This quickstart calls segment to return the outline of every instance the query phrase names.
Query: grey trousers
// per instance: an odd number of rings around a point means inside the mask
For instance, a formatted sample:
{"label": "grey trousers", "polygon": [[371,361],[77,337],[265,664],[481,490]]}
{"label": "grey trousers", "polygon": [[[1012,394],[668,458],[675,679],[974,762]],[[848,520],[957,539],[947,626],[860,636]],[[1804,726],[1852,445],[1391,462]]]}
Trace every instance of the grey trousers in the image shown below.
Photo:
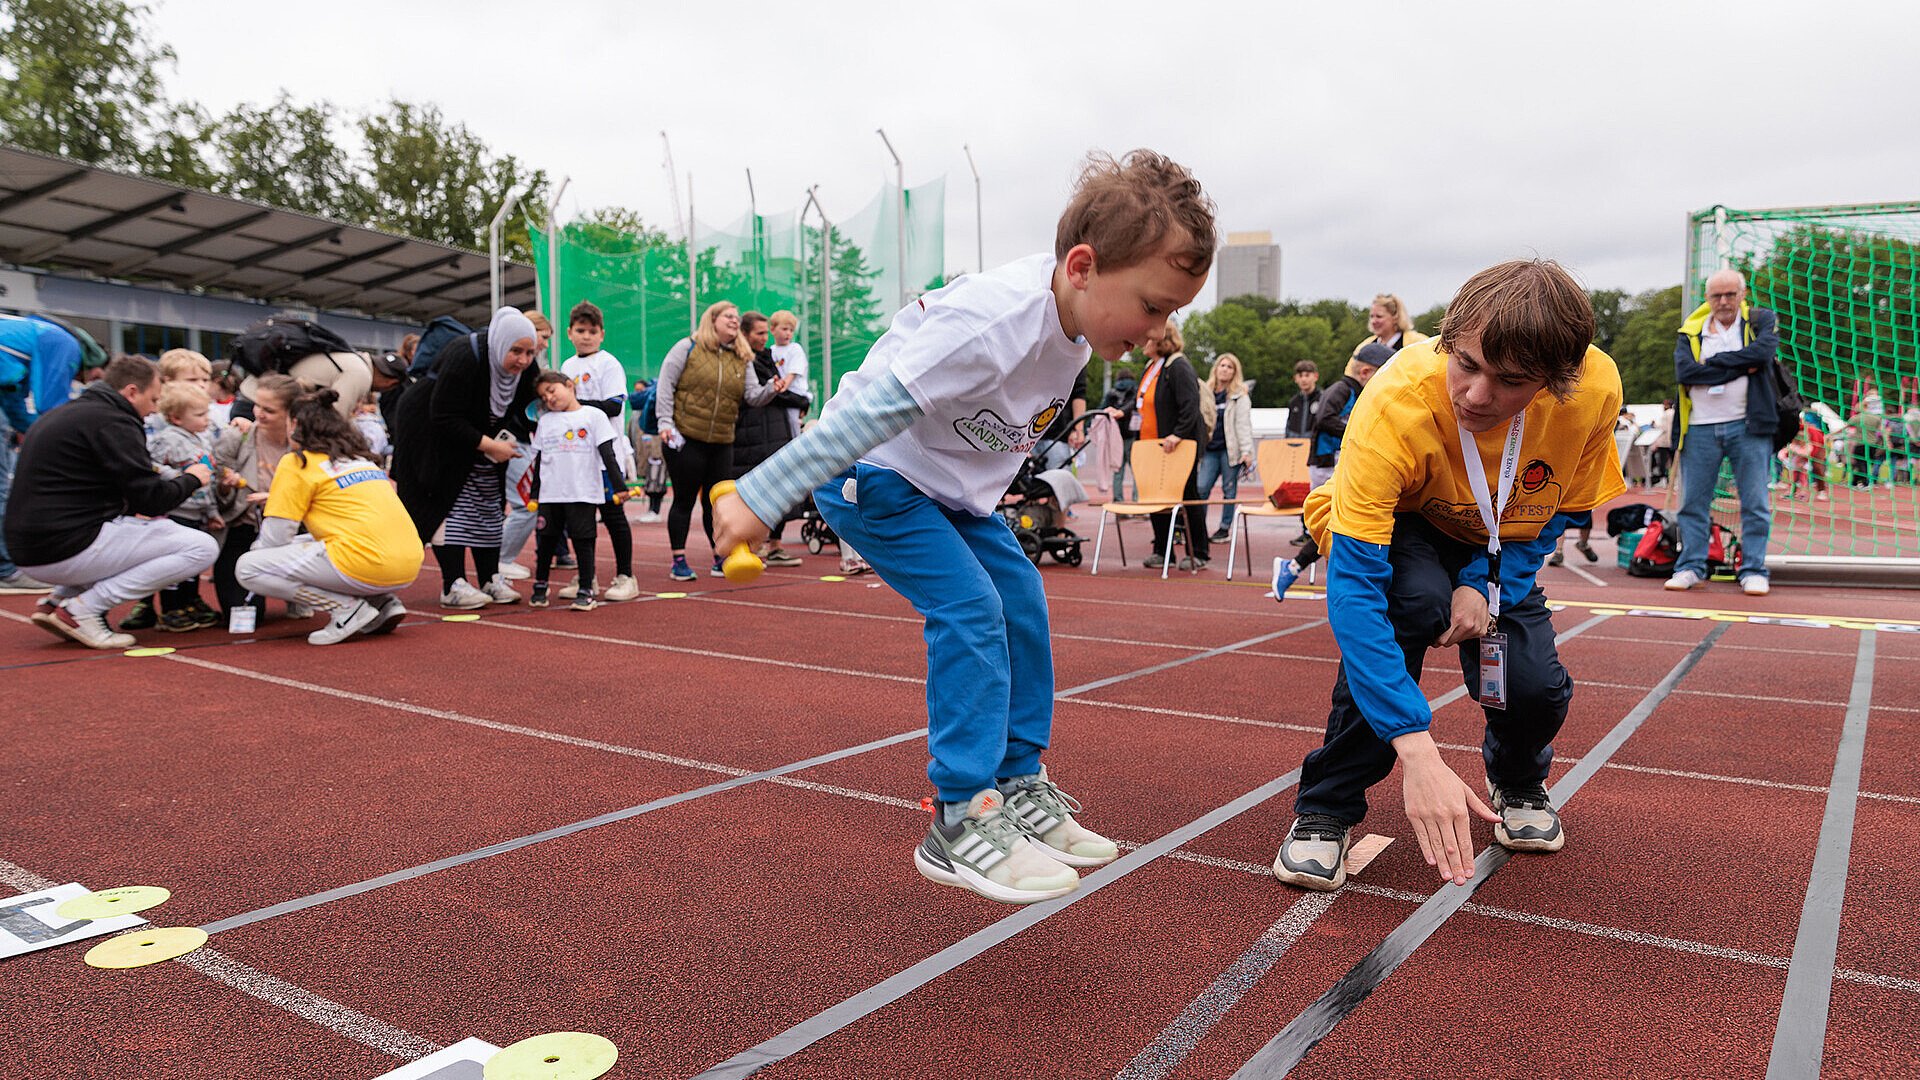
{"label": "grey trousers", "polygon": [[339,572],[332,562],[322,542],[311,537],[302,537],[284,546],[256,549],[243,554],[236,565],[236,578],[243,587],[256,594],[305,603],[317,609],[332,612],[349,609],[361,599],[391,597],[393,589],[369,585],[347,577]]}
{"label": "grey trousers", "polygon": [[94,541],[81,553],[56,563],[21,568],[32,576],[55,586],[54,597],[68,601],[68,607],[77,613],[102,614],[120,604],[150,596],[160,589],[194,577],[214,566],[220,547],[210,534],[180,525],[165,517],[150,519],[124,515],[104,523]]}

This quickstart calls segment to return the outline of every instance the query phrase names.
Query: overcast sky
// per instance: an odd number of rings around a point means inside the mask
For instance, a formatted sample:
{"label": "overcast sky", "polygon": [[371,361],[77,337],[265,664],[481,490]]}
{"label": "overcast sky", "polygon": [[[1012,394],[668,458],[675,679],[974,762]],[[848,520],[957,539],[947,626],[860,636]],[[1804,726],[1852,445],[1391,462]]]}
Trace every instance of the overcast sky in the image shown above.
{"label": "overcast sky", "polygon": [[180,57],[169,91],[217,112],[279,91],[364,112],[390,97],[437,103],[496,148],[571,181],[569,209],[622,204],[667,227],[673,218],[659,132],[668,131],[681,175],[693,172],[701,221],[723,224],[745,213],[751,167],[762,213],[797,205],[813,183],[836,220],[863,208],[894,168],[874,128],[884,127],[905,161],[908,185],[947,176],[947,266],[975,268],[974,188],[961,145],[970,144],[984,179],[985,258],[990,265],[1048,248],[1079,159],[1090,149],[1156,148],[1192,168],[1218,204],[1221,231],[1270,230],[1282,246],[1284,295],[1364,301],[1378,291],[1398,291],[1416,311],[1443,300],[1476,268],[1536,252],[1568,263],[1590,287],[1636,290],[1679,282],[1685,214],[1717,203],[1746,208],[1920,198],[1920,3],[1640,2],[1205,3],[889,2],[646,4],[613,0],[297,2],[266,9],[253,0],[161,0],[152,26]]}

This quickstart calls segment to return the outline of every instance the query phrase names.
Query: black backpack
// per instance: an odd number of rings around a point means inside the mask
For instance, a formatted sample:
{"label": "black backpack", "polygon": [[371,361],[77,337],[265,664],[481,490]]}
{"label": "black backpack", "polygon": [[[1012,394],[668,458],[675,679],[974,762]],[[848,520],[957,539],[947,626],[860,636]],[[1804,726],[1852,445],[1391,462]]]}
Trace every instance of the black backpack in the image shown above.
{"label": "black backpack", "polygon": [[425,328],[408,369],[410,374],[417,378],[422,377],[433,371],[440,350],[448,343],[456,339],[474,333],[471,328],[449,316],[440,316],[432,320]]}
{"label": "black backpack", "polygon": [[287,316],[274,316],[249,327],[234,339],[228,352],[232,368],[246,375],[257,376],[272,373],[286,374],[295,363],[315,354],[352,353],[356,350],[337,334],[311,321]]}

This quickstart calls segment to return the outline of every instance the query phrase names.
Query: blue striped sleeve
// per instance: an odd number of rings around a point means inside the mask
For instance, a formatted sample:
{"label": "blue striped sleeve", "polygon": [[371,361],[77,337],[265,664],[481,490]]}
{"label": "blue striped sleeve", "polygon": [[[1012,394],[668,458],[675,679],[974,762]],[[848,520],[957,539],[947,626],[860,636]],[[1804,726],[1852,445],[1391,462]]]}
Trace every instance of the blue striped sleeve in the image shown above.
{"label": "blue striped sleeve", "polygon": [[770,528],[779,522],[815,488],[853,465],[863,454],[910,427],[924,412],[901,382],[890,373],[878,379],[739,480],[735,491],[755,515]]}
{"label": "blue striped sleeve", "polygon": [[1387,614],[1387,593],[1392,574],[1387,545],[1367,543],[1334,532],[1327,558],[1328,576],[1327,599],[1330,620],[1342,657],[1348,687],[1363,717],[1382,740],[1389,741],[1403,734],[1429,730],[1432,712],[1414,679],[1406,672],[1406,657],[1398,644]]}

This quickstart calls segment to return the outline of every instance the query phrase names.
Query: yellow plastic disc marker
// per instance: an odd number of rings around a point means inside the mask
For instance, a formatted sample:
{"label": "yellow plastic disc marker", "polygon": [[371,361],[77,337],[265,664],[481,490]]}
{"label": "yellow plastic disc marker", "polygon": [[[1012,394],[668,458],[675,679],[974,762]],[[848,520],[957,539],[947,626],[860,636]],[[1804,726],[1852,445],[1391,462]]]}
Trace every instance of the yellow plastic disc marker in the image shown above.
{"label": "yellow plastic disc marker", "polygon": [[170,898],[170,891],[162,887],[146,886],[129,886],[97,891],[65,901],[55,908],[55,915],[65,919],[101,919],[134,914],[160,905]]}
{"label": "yellow plastic disc marker", "polygon": [[125,969],[139,967],[177,958],[201,947],[208,939],[207,933],[196,927],[166,927],[141,930],[111,938],[91,949],[84,957],[90,966],[109,969]]}
{"label": "yellow plastic disc marker", "polygon": [[846,576],[836,575],[825,575],[818,579],[824,582],[842,582],[847,580]]}
{"label": "yellow plastic disc marker", "polygon": [[487,1061],[483,1070],[484,1080],[593,1080],[609,1071],[617,1061],[618,1051],[614,1043],[598,1035],[580,1032],[556,1032],[531,1037],[506,1047]]}
{"label": "yellow plastic disc marker", "polygon": [[655,594],[658,599],[677,599],[686,598],[688,594],[684,592],[663,592]]}
{"label": "yellow plastic disc marker", "polygon": [[467,613],[463,614],[454,614],[442,616],[442,622],[456,623],[477,622],[481,617],[476,614]]}
{"label": "yellow plastic disc marker", "polygon": [[163,656],[175,653],[175,649],[171,647],[141,647],[128,650],[123,655],[135,658],[141,658]]}

